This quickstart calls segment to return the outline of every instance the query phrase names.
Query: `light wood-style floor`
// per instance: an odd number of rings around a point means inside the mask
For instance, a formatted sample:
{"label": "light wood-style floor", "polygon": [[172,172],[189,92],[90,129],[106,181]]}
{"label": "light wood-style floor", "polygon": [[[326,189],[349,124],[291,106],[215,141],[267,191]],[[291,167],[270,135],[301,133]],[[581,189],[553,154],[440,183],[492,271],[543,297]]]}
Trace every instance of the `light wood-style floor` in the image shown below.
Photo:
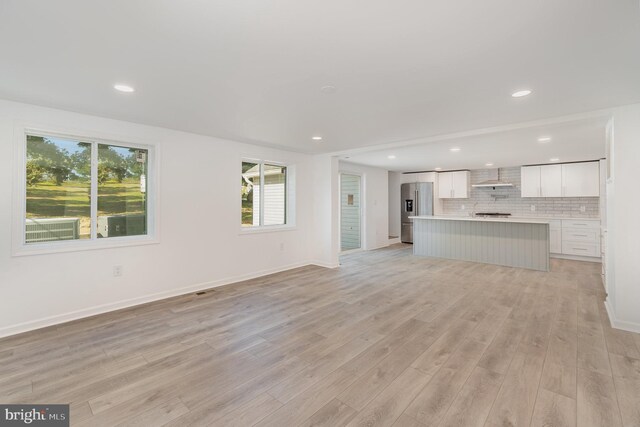
{"label": "light wood-style floor", "polygon": [[550,273],[447,260],[412,257],[409,245],[398,245],[385,249],[344,256],[339,270],[307,267],[212,290],[205,294],[180,297],[0,340],[0,403],[71,403],[72,426],[142,425],[273,426],[363,425],[400,426],[640,426],[640,335],[610,329],[603,305],[604,296],[597,264],[555,260]]}

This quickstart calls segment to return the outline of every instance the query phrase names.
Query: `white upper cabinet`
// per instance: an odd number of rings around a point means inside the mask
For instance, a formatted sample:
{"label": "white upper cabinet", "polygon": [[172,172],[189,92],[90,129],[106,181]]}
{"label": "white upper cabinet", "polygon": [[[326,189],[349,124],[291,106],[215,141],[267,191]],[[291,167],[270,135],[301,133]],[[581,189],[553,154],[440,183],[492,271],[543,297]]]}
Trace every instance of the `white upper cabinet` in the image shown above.
{"label": "white upper cabinet", "polygon": [[449,173],[439,173],[438,186],[438,192],[439,198],[451,198],[452,190],[452,175]]}
{"label": "white upper cabinet", "polygon": [[521,197],[595,197],[599,196],[599,162],[584,162],[582,163],[560,164],[536,166],[523,166],[521,169]]}
{"label": "white upper cabinet", "polygon": [[468,171],[455,171],[457,172],[452,172],[453,176],[453,198],[468,198],[469,194],[470,172]]}
{"label": "white upper cabinet", "polygon": [[401,184],[406,183],[410,183],[417,182],[418,177],[418,173],[402,173],[400,177],[400,182]]}
{"label": "white upper cabinet", "polygon": [[565,197],[598,197],[600,194],[599,171],[599,162],[585,162],[579,163],[562,164],[562,195]]}
{"label": "white upper cabinet", "polygon": [[456,171],[454,172],[443,172],[439,173],[438,187],[439,193],[439,198],[469,198],[469,193],[470,171]]}
{"label": "white upper cabinet", "polygon": [[436,174],[435,172],[422,172],[424,173],[419,173],[418,182],[431,182],[431,183],[435,182],[435,178]]}
{"label": "white upper cabinet", "polygon": [[540,197],[562,197],[562,165],[558,164],[553,165],[548,165],[540,166]]}
{"label": "white upper cabinet", "polygon": [[401,183],[406,183],[427,182],[435,182],[435,172],[422,172],[420,173],[403,173],[401,176]]}
{"label": "white upper cabinet", "polygon": [[522,166],[521,169],[521,197],[540,197],[541,185],[540,175],[541,171],[541,166]]}

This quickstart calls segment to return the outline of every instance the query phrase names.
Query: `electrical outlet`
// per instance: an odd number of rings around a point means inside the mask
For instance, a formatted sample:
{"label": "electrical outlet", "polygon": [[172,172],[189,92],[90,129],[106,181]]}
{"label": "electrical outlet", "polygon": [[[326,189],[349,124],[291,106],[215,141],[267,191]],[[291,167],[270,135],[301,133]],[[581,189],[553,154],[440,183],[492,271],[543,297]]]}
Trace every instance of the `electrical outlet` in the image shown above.
{"label": "electrical outlet", "polygon": [[123,269],[121,265],[117,265],[113,267],[113,276],[116,277],[121,277],[123,273]]}
{"label": "electrical outlet", "polygon": [[282,241],[280,244],[280,251],[284,251],[285,245]]}
{"label": "electrical outlet", "polygon": [[463,205],[465,204],[461,205],[461,210],[465,210],[465,205]]}
{"label": "electrical outlet", "polygon": [[580,212],[584,212],[582,213],[586,212],[586,206],[582,205],[581,207],[580,205]]}
{"label": "electrical outlet", "polygon": [[531,206],[530,204],[530,208],[531,212],[535,212],[536,210],[536,206],[532,204]]}

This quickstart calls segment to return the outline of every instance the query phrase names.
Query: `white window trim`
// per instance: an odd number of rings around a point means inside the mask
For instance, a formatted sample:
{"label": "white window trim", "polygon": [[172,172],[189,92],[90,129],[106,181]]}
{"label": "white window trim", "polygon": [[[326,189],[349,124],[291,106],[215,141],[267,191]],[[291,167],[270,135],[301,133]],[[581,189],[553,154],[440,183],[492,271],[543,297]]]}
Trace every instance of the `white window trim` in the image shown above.
{"label": "white window trim", "polygon": [[[285,210],[286,223],[281,225],[265,225],[246,227],[240,227],[239,235],[245,235],[296,230],[295,205],[295,182],[296,170],[295,165],[279,161],[266,160],[247,157],[242,157],[239,163],[239,174],[242,175],[242,162],[256,163],[260,165],[260,179],[261,183],[260,188],[260,223],[263,224],[264,220],[264,187],[263,183],[264,179],[263,168],[265,164],[270,165],[286,167],[287,171],[285,186],[285,196],[286,212]],[[242,219],[242,199],[238,204],[239,213],[238,218]]]}
{"label": "white window trim", "polygon": [[[158,202],[159,180],[159,144],[145,141],[136,142],[94,132],[86,133],[67,129],[53,128],[49,126],[38,126],[31,124],[17,124],[14,128],[14,142],[13,199],[12,256],[21,256],[103,249],[121,247],[156,244],[160,243],[159,228]],[[147,234],[138,236],[123,236],[100,239],[95,238],[96,223],[91,226],[91,239],[26,244],[25,240],[26,218],[26,163],[27,159],[26,138],[27,134],[32,135],[57,137],[88,142],[148,150],[147,191]],[[97,189],[93,186],[98,177],[93,172],[91,189],[93,198]],[[92,203],[91,217],[97,216],[96,208],[97,197],[96,203]],[[97,150],[92,150],[92,163],[97,160]]]}

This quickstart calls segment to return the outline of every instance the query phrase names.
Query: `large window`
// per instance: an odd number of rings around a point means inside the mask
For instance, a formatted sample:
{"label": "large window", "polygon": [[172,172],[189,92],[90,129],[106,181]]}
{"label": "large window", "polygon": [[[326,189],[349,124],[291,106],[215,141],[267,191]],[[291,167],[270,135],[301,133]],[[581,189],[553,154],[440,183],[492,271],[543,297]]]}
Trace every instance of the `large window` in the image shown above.
{"label": "large window", "polygon": [[261,162],[254,162],[247,161],[242,162],[241,195],[242,204],[241,223],[242,227],[252,227],[284,225],[288,223],[287,215],[288,179],[286,166],[272,164]]}
{"label": "large window", "polygon": [[148,235],[148,191],[149,149],[87,140],[32,134],[26,134],[26,162],[25,169],[26,205],[24,235],[24,244],[31,245],[73,240],[95,240],[119,237]]}

